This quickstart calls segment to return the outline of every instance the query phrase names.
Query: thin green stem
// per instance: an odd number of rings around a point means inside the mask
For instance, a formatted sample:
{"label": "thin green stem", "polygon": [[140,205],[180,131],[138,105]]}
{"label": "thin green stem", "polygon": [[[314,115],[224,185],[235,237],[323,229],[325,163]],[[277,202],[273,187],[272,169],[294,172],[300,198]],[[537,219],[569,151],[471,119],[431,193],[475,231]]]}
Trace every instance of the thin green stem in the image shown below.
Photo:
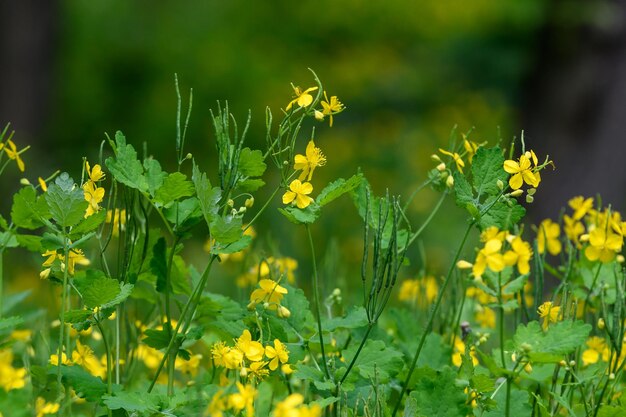
{"label": "thin green stem", "polygon": [[[183,333],[186,331],[197,306],[200,297],[202,293],[202,290],[206,284],[212,265],[217,256],[213,255],[211,258],[191,296],[188,299],[184,306],[175,329],[169,342],[163,357],[157,369],[154,377],[147,391],[149,393],[151,392],[155,385],[159,375],[174,346],[177,336],[190,308],[191,312],[188,322],[183,329]],[[193,307],[191,308],[192,301],[193,301]]]}
{"label": "thin green stem", "polygon": [[410,246],[421,234],[425,229],[436,214],[440,208],[445,198],[448,194],[448,189],[442,193],[442,194],[437,203],[427,218],[418,230],[412,235],[410,239],[407,243],[405,247]]}
{"label": "thin green stem", "polygon": [[271,195],[265,203],[246,226],[243,231],[244,232],[252,225],[267,207],[272,200],[280,189],[281,188],[280,186],[275,189]]}
{"label": "thin green stem", "polygon": [[[105,351],[107,368],[107,394],[112,394],[112,366],[110,346],[109,345],[108,340],[100,321],[96,318],[95,322],[102,336]],[[108,409],[108,417],[112,416],[112,412],[111,409]]]}
{"label": "thin green stem", "polygon": [[320,310],[319,291],[319,280],[316,263],[316,259],[313,241],[309,225],[305,225],[308,236],[312,258],[313,274],[313,283],[314,297],[315,311],[317,322],[320,345],[321,352],[324,370],[327,378],[331,378],[327,363],[325,352]]}
{"label": "thin green stem", "polygon": [[366,342],[373,327],[375,326],[376,322],[372,322],[368,324],[368,326],[365,335],[364,335],[360,344],[358,348],[347,369],[337,385],[336,394],[338,394],[339,389],[349,374],[355,364],[358,357]]}
{"label": "thin green stem", "polygon": [[62,290],[61,310],[60,319],[59,340],[57,366],[57,375],[58,395],[59,399],[61,398],[62,376],[61,371],[64,343],[65,312],[67,297],[68,279],[69,251],[68,238],[64,236],[64,268]]}
{"label": "thin green stem", "polygon": [[400,407],[404,395],[407,389],[413,372],[416,366],[419,357],[425,343],[426,338],[432,329],[435,316],[437,313],[442,302],[443,296],[452,276],[461,252],[474,225],[475,221],[471,221],[466,230],[459,246],[454,256],[453,260],[438,294],[437,298],[428,318],[427,324],[421,337],[406,378],[402,386],[402,389],[393,411],[392,417],[395,417]]}

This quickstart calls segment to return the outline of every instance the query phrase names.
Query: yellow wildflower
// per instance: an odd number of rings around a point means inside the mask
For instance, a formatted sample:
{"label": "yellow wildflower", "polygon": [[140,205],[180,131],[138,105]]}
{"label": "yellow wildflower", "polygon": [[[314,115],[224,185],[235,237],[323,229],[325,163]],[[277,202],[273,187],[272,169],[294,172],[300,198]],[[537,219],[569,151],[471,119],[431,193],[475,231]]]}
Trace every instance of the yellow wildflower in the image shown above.
{"label": "yellow wildflower", "polygon": [[563,221],[564,219],[564,230],[566,235],[571,242],[574,243],[577,248],[581,248],[580,237],[585,231],[585,226],[579,221],[574,218],[564,214]]}
{"label": "yellow wildflower", "polygon": [[249,385],[244,385],[237,381],[236,385],[239,392],[232,394],[228,397],[228,403],[229,407],[234,409],[236,414],[240,412],[245,409],[247,417],[254,417],[254,401],[257,395],[257,390],[253,386]]}
{"label": "yellow wildflower", "polygon": [[75,349],[72,353],[72,362],[76,364],[80,365],[91,374],[95,376],[98,376],[104,379],[106,375],[106,364],[104,367],[101,363],[94,355],[92,349],[88,346],[83,344],[77,339]]}
{"label": "yellow wildflower", "polygon": [[[57,366],[59,365],[59,359],[57,354],[51,354],[49,359],[49,363],[52,365]],[[68,358],[65,352],[62,352],[61,359],[61,364],[66,365],[72,365],[72,361]]]}
{"label": "yellow wildflower", "polygon": [[623,237],[604,227],[597,227],[589,233],[589,246],[586,247],[584,252],[586,257],[591,261],[599,260],[603,263],[609,262],[613,260],[617,252],[621,251],[623,242]]}
{"label": "yellow wildflower", "polygon": [[537,238],[537,242],[538,252],[541,254],[545,253],[546,247],[549,253],[553,255],[558,255],[561,251],[562,245],[559,239],[560,233],[560,228],[558,223],[554,223],[551,219],[544,219],[541,223],[538,229]]}
{"label": "yellow wildflower", "polygon": [[284,204],[295,203],[299,209],[303,209],[309,206],[314,200],[308,196],[313,190],[312,185],[308,182],[300,183],[302,182],[297,179],[292,181],[289,187],[291,189],[285,193],[282,199]]}
{"label": "yellow wildflower", "polygon": [[294,90],[296,98],[291,101],[287,106],[285,110],[288,111],[292,108],[293,104],[297,104],[300,107],[306,107],[310,105],[313,101],[313,97],[310,93],[318,89],[318,87],[311,87],[303,91],[298,87],[291,85]]}
{"label": "yellow wildflower", "polygon": [[329,115],[329,126],[332,127],[333,123],[333,115],[337,114],[343,111],[344,107],[342,103],[338,100],[337,96],[331,96],[329,101],[325,90],[324,95],[325,100],[322,100],[321,103],[323,109],[321,114],[324,116]]}
{"label": "yellow wildflower", "polygon": [[253,381],[258,381],[269,375],[269,372],[266,366],[269,363],[266,361],[258,361],[256,362],[250,362],[250,366],[245,368],[245,373],[248,378]]}
{"label": "yellow wildflower", "polygon": [[209,405],[207,409],[206,413],[210,417],[223,417],[224,415],[223,413],[226,409],[226,400],[223,396],[224,390],[218,390],[213,396]]}
{"label": "yellow wildflower", "polygon": [[152,369],[157,369],[163,357],[163,353],[158,350],[143,344],[140,344],[137,348],[135,352],[137,358],[143,362],[147,368]]}
{"label": "yellow wildflower", "polygon": [[105,178],[105,174],[102,170],[101,166],[98,164],[94,165],[93,170],[90,166],[89,162],[85,160],[87,175],[88,173],[88,181],[90,181],[94,183],[102,180]]}
{"label": "yellow wildflower", "polygon": [[310,405],[309,406],[303,405],[304,397],[298,393],[294,393],[285,398],[284,400],[279,402],[274,410],[274,417],[320,417],[322,411],[320,406],[316,404]]}
{"label": "yellow wildflower", "polygon": [[288,362],[289,357],[288,356],[289,352],[283,343],[278,339],[274,339],[274,347],[270,346],[269,345],[265,347],[265,355],[270,359],[269,368],[273,371],[277,369],[279,364],[280,363],[284,364]]}
{"label": "yellow wildflower", "polygon": [[454,153],[444,150],[440,148],[439,151],[440,152],[445,155],[450,156],[452,157],[456,164],[457,168],[461,174],[462,172],[463,174],[463,167],[465,166],[464,162],[458,153],[454,152]]}
{"label": "yellow wildflower", "polygon": [[245,357],[252,361],[262,361],[265,350],[263,346],[260,342],[252,340],[249,330],[245,329],[240,337],[236,340],[236,345],[239,350],[244,353]]}
{"label": "yellow wildflower", "polygon": [[303,170],[298,179],[301,181],[311,181],[312,176],[315,168],[326,164],[326,158],[322,152],[321,149],[316,147],[314,141],[310,140],[306,148],[305,155],[299,154],[295,155],[294,160],[294,171]]}
{"label": "yellow wildflower", "polygon": [[476,143],[465,138],[463,134],[464,138],[463,145],[468,157],[468,161],[471,163],[475,154],[480,145]]}
{"label": "yellow wildflower", "polygon": [[99,203],[104,199],[105,189],[101,187],[97,187],[95,183],[91,181],[87,181],[83,186],[84,196],[85,200],[89,202],[89,204],[86,210],[84,218],[86,218],[99,211],[100,209]]}
{"label": "yellow wildflower", "polygon": [[578,220],[582,219],[593,207],[593,198],[586,198],[586,199],[582,196],[578,196],[571,199],[568,203],[570,207],[574,210],[573,219]]}
{"label": "yellow wildflower", "polygon": [[47,185],[45,181],[42,177],[38,177],[38,182],[43,192],[46,192],[47,190]]}
{"label": "yellow wildflower", "polygon": [[46,402],[44,398],[38,397],[35,405],[36,417],[42,417],[49,414],[55,414],[59,411],[60,405],[56,403],[50,403]]}
{"label": "yellow wildflower", "polygon": [[252,307],[259,303],[268,303],[267,309],[271,310],[276,310],[278,307],[283,297],[283,295],[289,293],[286,288],[281,286],[276,282],[270,279],[263,279],[259,281],[259,288],[255,289],[251,294],[250,299]]}
{"label": "yellow wildflower", "polygon": [[490,226],[481,232],[480,237],[480,242],[487,242],[493,239],[496,239],[502,242],[504,241],[507,235],[507,231],[501,231],[495,226]]}
{"label": "yellow wildflower", "polygon": [[18,152],[15,143],[10,139],[4,144],[0,143],[0,150],[4,149],[4,150],[10,160],[15,160],[19,170],[23,173],[25,170],[25,165],[23,161],[20,156],[20,153],[24,151],[24,150]]}
{"label": "yellow wildflower", "polygon": [[175,368],[184,374],[188,374],[194,378],[197,374],[202,356],[201,354],[191,355],[189,360],[185,360],[185,359],[181,357],[177,357],[175,363]]}
{"label": "yellow wildflower", "polygon": [[6,391],[23,388],[26,384],[27,372],[25,368],[14,368],[12,364],[14,359],[13,352],[9,349],[0,350],[0,388],[2,388]]}
{"label": "yellow wildflower", "polygon": [[539,172],[533,172],[531,165],[531,158],[535,166],[537,166],[537,158],[533,151],[529,151],[519,157],[519,162],[512,160],[506,160],[504,163],[504,169],[507,173],[512,174],[511,178],[509,180],[509,184],[513,190],[517,190],[522,186],[524,182],[535,188],[540,184],[541,178]]}
{"label": "yellow wildflower", "polygon": [[473,276],[477,278],[482,276],[482,275],[488,266],[493,272],[501,272],[506,266],[503,255],[500,252],[503,243],[497,239],[491,239],[485,243],[484,248],[479,251],[475,262],[472,269]]}
{"label": "yellow wildflower", "polygon": [[561,306],[554,306],[552,302],[549,301],[544,303],[538,307],[538,313],[540,318],[544,318],[542,326],[544,330],[548,328],[549,323],[555,323],[559,320],[560,310]]}
{"label": "yellow wildflower", "polygon": [[605,339],[595,336],[593,336],[586,341],[586,345],[589,347],[582,354],[583,365],[586,366],[590,364],[597,363],[602,357],[602,353],[605,348]]}
{"label": "yellow wildflower", "polygon": [[[452,357],[452,361],[455,366],[460,367],[462,363],[462,358],[465,354],[466,350],[466,346],[462,339],[457,337],[454,341],[453,352]],[[469,352],[474,366],[478,365],[478,360],[474,351],[474,348],[472,347]]]}
{"label": "yellow wildflower", "polygon": [[504,260],[505,264],[510,266],[517,265],[517,268],[520,274],[528,274],[530,271],[530,267],[529,262],[533,254],[529,243],[524,241],[519,237],[515,237],[510,241],[511,249],[504,254]]}

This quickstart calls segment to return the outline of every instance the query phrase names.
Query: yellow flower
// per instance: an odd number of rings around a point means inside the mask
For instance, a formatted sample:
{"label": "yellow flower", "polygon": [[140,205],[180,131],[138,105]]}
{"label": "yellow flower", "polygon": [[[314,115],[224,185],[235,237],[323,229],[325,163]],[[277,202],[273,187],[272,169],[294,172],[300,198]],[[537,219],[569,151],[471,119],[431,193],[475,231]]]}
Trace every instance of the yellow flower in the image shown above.
{"label": "yellow flower", "polygon": [[300,417],[299,409],[297,408],[303,404],[304,398],[301,394],[297,393],[290,395],[283,400],[279,402],[274,410],[274,417]]}
{"label": "yellow flower", "polygon": [[463,145],[466,152],[468,156],[468,161],[471,163],[476,152],[479,147],[480,146],[476,143],[468,140],[464,138]]}
{"label": "yellow flower", "polygon": [[295,281],[295,277],[294,272],[298,267],[298,261],[290,257],[286,257],[275,259],[271,256],[268,260],[268,263],[276,265],[280,274],[286,276],[288,283],[293,284]]}
{"label": "yellow flower", "polygon": [[210,417],[223,417],[224,415],[223,413],[226,409],[226,400],[223,396],[224,390],[218,390],[214,395],[210,402],[208,407],[206,413]]}
{"label": "yellow flower", "polygon": [[182,372],[182,373],[191,375],[194,378],[197,374],[202,356],[201,354],[191,355],[189,360],[185,360],[185,359],[179,356],[176,359],[175,364],[175,368]]}
{"label": "yellow flower", "polygon": [[267,309],[271,310],[276,310],[278,307],[283,297],[283,295],[289,293],[286,288],[281,286],[276,282],[270,279],[263,279],[259,281],[259,287],[252,292],[250,297],[251,307],[253,307],[257,304],[262,303],[268,303]]}
{"label": "yellow flower", "polygon": [[[453,352],[452,357],[452,361],[455,366],[460,367],[462,363],[462,358],[465,354],[466,350],[466,346],[462,339],[457,337],[454,341]],[[469,352],[474,366],[478,365],[478,360],[475,353],[473,346]]]}
{"label": "yellow flower", "polygon": [[454,153],[444,150],[440,148],[439,151],[440,152],[445,155],[450,156],[452,157],[456,164],[457,168],[461,174],[462,172],[463,174],[463,167],[465,166],[464,162],[458,153],[454,152]]}
{"label": "yellow flower", "polygon": [[496,315],[494,310],[488,307],[480,307],[478,311],[475,314],[475,320],[481,327],[486,328],[495,328],[496,324]]}
{"label": "yellow flower", "polygon": [[268,361],[258,361],[256,362],[250,362],[250,366],[245,368],[245,373],[247,377],[252,381],[258,381],[262,379],[270,373],[266,367]]}
{"label": "yellow flower", "polygon": [[309,206],[314,200],[308,196],[313,190],[312,185],[308,182],[300,183],[302,182],[297,179],[292,181],[289,187],[290,191],[285,192],[282,199],[284,204],[287,204],[295,202],[298,208],[303,209]]}
{"label": "yellow flower", "polygon": [[99,211],[100,209],[99,203],[104,199],[105,189],[101,187],[97,187],[95,183],[91,181],[87,181],[83,186],[84,196],[85,200],[89,202],[86,212],[84,217],[86,218]]}
{"label": "yellow flower", "polygon": [[117,207],[114,211],[110,210],[107,210],[106,219],[106,223],[113,223],[111,228],[113,236],[117,237],[119,234],[120,228],[123,232],[125,230],[126,216],[126,209],[119,210]]}
{"label": "yellow flower", "polygon": [[511,249],[504,254],[504,263],[510,266],[517,265],[517,268],[520,274],[528,274],[530,271],[530,267],[529,262],[533,254],[529,243],[524,241],[519,237],[514,237],[510,243]]}
{"label": "yellow flower", "polygon": [[9,349],[0,350],[0,388],[2,388],[6,391],[23,388],[26,383],[27,372],[25,368],[14,368],[12,364],[14,359],[13,352]]}
{"label": "yellow flower", "polygon": [[593,336],[586,341],[588,348],[584,351],[582,355],[583,365],[586,366],[590,364],[596,363],[602,358],[602,354],[605,348],[605,340],[597,336]]}
{"label": "yellow flower", "polygon": [[310,181],[316,167],[322,166],[326,164],[326,158],[323,154],[320,148],[315,147],[314,141],[310,140],[306,148],[305,155],[299,154],[295,155],[294,162],[294,171],[303,170],[298,179],[301,181]]}
{"label": "yellow flower", "polygon": [[269,345],[265,347],[265,355],[271,360],[269,364],[269,368],[273,371],[277,369],[279,364],[280,363],[284,364],[288,362],[289,357],[288,356],[289,352],[283,343],[278,339],[274,339],[274,347],[270,346]]}
{"label": "yellow flower", "polygon": [[574,243],[577,248],[581,248],[580,237],[585,231],[585,226],[579,221],[574,218],[564,214],[563,221],[564,219],[564,230],[566,235],[571,242]]}
{"label": "yellow flower", "polygon": [[475,262],[472,269],[472,272],[475,278],[481,277],[487,267],[494,272],[501,272],[506,266],[503,255],[500,252],[503,243],[497,239],[492,239],[487,241],[483,249],[479,251]]}
{"label": "yellow flower", "polygon": [[322,100],[321,103],[323,109],[322,111],[322,115],[329,115],[329,126],[332,127],[333,123],[333,115],[337,114],[343,111],[344,107],[342,103],[337,99],[337,96],[331,96],[329,101],[325,90],[324,92],[325,100]]}
{"label": "yellow flower", "polygon": [[310,93],[318,89],[318,87],[311,87],[303,91],[298,87],[291,85],[294,90],[296,98],[291,101],[287,106],[285,110],[289,111],[295,102],[300,107],[306,107],[310,105],[313,101],[313,97]]}
{"label": "yellow flower", "polygon": [[25,172],[25,165],[23,161],[20,156],[20,153],[26,149],[18,152],[16,146],[10,138],[5,144],[0,144],[0,150],[4,149],[4,150],[7,155],[9,159],[16,161],[18,168],[21,172]]}
{"label": "yellow flower", "polygon": [[105,178],[105,174],[102,170],[101,166],[98,164],[94,165],[93,170],[90,166],[89,162],[85,161],[86,165],[86,169],[88,176],[88,180],[94,183],[102,180]]}
{"label": "yellow flower", "polygon": [[546,247],[549,253],[553,255],[557,255],[561,252],[562,246],[560,239],[559,241],[560,231],[559,223],[555,223],[550,219],[544,219],[541,223],[538,229],[537,238],[537,242],[538,252],[541,254],[545,253]]}
{"label": "yellow flower", "polygon": [[501,231],[495,226],[490,226],[481,232],[480,237],[480,242],[487,242],[493,239],[496,239],[502,242],[505,240],[507,233],[506,231]]}
{"label": "yellow flower", "polygon": [[76,364],[80,365],[91,374],[95,376],[98,376],[104,379],[106,375],[106,366],[103,366],[99,360],[94,356],[92,349],[88,346],[84,345],[77,339],[75,349],[72,353],[72,362]]}
{"label": "yellow flower", "polygon": [[538,313],[540,317],[544,319],[542,326],[544,330],[548,328],[549,323],[555,323],[559,320],[560,310],[560,306],[554,306],[552,301],[544,302],[544,303],[538,307]]}
{"label": "yellow flower", "polygon": [[263,346],[260,342],[251,340],[251,334],[246,328],[236,342],[236,345],[239,350],[244,353],[245,357],[252,361],[262,361],[265,350]]}
{"label": "yellow flower", "polygon": [[[57,354],[51,354],[49,359],[49,363],[52,365],[57,366],[59,365],[59,361],[58,356]],[[62,353],[61,360],[61,364],[66,365],[72,365],[72,362],[63,351]]]}
{"label": "yellow flower", "polygon": [[47,185],[45,181],[42,177],[38,177],[38,181],[41,188],[43,192],[46,192],[47,190]]}
{"label": "yellow flower", "polygon": [[36,417],[43,417],[44,415],[57,413],[59,411],[60,405],[56,403],[50,403],[46,402],[44,398],[38,397],[35,405]]}
{"label": "yellow flower", "polygon": [[589,246],[586,247],[584,252],[586,257],[591,261],[599,260],[603,263],[609,262],[613,260],[617,252],[621,251],[623,241],[623,237],[603,227],[597,227],[589,233]]}
{"label": "yellow flower", "polygon": [[509,180],[509,184],[513,190],[519,189],[525,181],[529,185],[535,188],[539,185],[541,178],[539,172],[533,172],[531,168],[531,157],[536,168],[537,164],[537,158],[533,151],[529,151],[519,157],[519,162],[512,160],[506,160],[504,163],[504,169],[507,173],[512,174],[511,178]]}
{"label": "yellow flower", "polygon": [[257,390],[253,386],[249,385],[244,385],[237,381],[236,385],[239,392],[232,394],[228,397],[228,403],[229,407],[235,410],[236,414],[240,412],[244,409],[246,410],[246,417],[254,417],[254,401],[257,395]]}
{"label": "yellow flower", "polygon": [[137,359],[141,360],[147,368],[152,369],[157,369],[163,357],[163,353],[153,348],[143,344],[140,344],[137,348],[135,352]]}
{"label": "yellow flower", "polygon": [[568,203],[570,207],[574,210],[573,219],[578,220],[582,219],[593,207],[593,198],[585,198],[581,196],[578,196],[571,199]]}

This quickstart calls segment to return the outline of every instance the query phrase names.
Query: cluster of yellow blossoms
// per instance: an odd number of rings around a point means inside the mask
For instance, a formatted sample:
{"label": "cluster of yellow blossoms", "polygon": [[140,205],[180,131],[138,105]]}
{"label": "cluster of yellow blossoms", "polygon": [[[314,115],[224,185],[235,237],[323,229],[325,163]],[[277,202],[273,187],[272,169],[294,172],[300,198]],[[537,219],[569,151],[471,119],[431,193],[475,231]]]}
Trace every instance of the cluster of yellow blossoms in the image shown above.
{"label": "cluster of yellow blossoms", "polygon": [[[345,110],[345,106],[339,101],[337,96],[332,96],[329,100],[326,91],[324,91],[324,98],[321,102],[322,109],[320,110],[314,109],[314,117],[319,121],[323,121],[327,115],[329,118],[329,124],[331,128],[333,124],[333,116]],[[285,109],[287,112],[291,110],[296,103],[299,108],[307,108],[313,103],[314,99],[311,93],[318,90],[318,87],[311,87],[304,90],[297,86],[292,86],[295,97],[288,104]]]}
{"label": "cluster of yellow blossoms", "polygon": [[105,179],[105,175],[101,168],[101,166],[97,164],[92,169],[88,161],[86,161],[85,166],[88,176],[87,180],[83,185],[84,197],[87,202],[89,202],[85,215],[85,219],[100,210],[99,202],[100,204],[104,197],[105,191],[103,187],[98,187],[97,183]]}
{"label": "cluster of yellow blossoms", "polygon": [[427,308],[436,298],[439,290],[439,286],[436,279],[432,276],[427,276],[420,279],[411,279],[403,281],[400,289],[398,297],[400,301],[404,301],[420,307],[421,308]]}
{"label": "cluster of yellow blossoms", "polygon": [[235,340],[235,346],[229,347],[222,341],[215,343],[211,350],[214,365],[230,370],[238,370],[241,377],[253,382],[258,381],[269,375],[269,371],[276,371],[279,367],[284,374],[289,374],[294,371],[288,363],[289,357],[289,352],[284,344],[278,339],[274,339],[273,346],[269,344],[265,346],[260,342],[252,339],[250,331],[245,329],[240,337]]}
{"label": "cluster of yellow blossoms", "polygon": [[27,372],[25,368],[13,368],[14,355],[11,349],[0,350],[0,387],[6,391],[23,388],[26,382]]}
{"label": "cluster of yellow blossoms", "polygon": [[[63,351],[60,362],[64,365],[78,365],[84,368],[88,373],[106,380],[106,356],[104,356],[100,359],[96,358],[92,349],[88,346],[81,343],[80,340],[76,340],[76,346],[71,355],[71,360]],[[52,354],[49,359],[50,365],[59,366],[59,359],[58,354]]]}
{"label": "cluster of yellow blossoms", "polygon": [[250,296],[250,302],[247,309],[253,310],[258,304],[262,304],[267,309],[272,311],[276,310],[279,317],[284,318],[290,317],[291,313],[288,309],[280,304],[284,295],[288,293],[288,289],[280,285],[277,282],[270,279],[261,279],[258,284],[260,286],[252,292]]}
{"label": "cluster of yellow blossoms", "polygon": [[[530,244],[522,240],[521,237],[510,234],[506,231],[500,231],[497,227],[493,226],[484,230],[481,234],[480,238],[484,245],[478,252],[474,264],[464,261],[459,261],[457,266],[462,269],[467,269],[471,268],[473,276],[477,279],[481,278],[487,268],[493,272],[501,272],[508,266],[516,266],[519,273],[523,275],[530,273],[530,260],[533,254]],[[504,248],[508,243],[508,250],[502,252]]]}
{"label": "cluster of yellow blossoms", "polygon": [[[440,148],[439,151],[442,154],[451,158],[455,165],[457,170],[462,174],[466,164],[462,157],[466,157],[469,164],[471,164],[474,156],[479,147],[483,145],[469,140],[463,134],[463,147],[464,149],[461,154],[453,151],[448,151]],[[442,180],[445,180],[446,185],[450,188],[454,186],[454,178],[450,175],[450,171],[447,166],[438,155],[434,154],[431,159],[439,163],[436,168],[439,172]]]}
{"label": "cluster of yellow blossoms", "polygon": [[299,154],[295,155],[294,160],[294,171],[302,171],[298,179],[293,180],[289,186],[289,190],[285,192],[282,198],[283,203],[295,205],[301,209],[308,207],[314,200],[309,195],[313,190],[312,184],[310,183],[314,170],[318,167],[325,165],[326,161],[326,157],[322,153],[321,149],[316,147],[314,141],[310,140],[305,151],[305,155]]}
{"label": "cluster of yellow blossoms", "polygon": [[278,403],[274,411],[274,417],[321,417],[322,411],[321,407],[319,405],[315,404],[307,406],[303,404],[305,398],[300,394],[296,393],[290,395],[282,401]]}
{"label": "cluster of yellow blossoms", "polygon": [[[56,260],[60,261],[61,272],[65,270],[65,255],[54,250],[48,250],[41,255],[48,258],[41,264],[44,268],[40,273],[40,279],[47,279],[50,275],[53,265]],[[68,275],[74,275],[75,271],[75,265],[79,265],[86,266],[90,264],[90,261],[84,255],[83,251],[79,249],[70,249],[68,256]]]}

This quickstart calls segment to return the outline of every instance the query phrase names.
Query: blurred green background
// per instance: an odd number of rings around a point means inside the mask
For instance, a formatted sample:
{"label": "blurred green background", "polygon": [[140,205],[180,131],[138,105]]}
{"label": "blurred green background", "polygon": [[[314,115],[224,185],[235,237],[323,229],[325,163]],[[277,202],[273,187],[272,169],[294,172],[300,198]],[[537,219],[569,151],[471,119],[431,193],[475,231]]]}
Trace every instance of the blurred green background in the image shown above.
{"label": "blurred green background", "polygon": [[[544,141],[534,106],[543,71],[555,56],[575,56],[578,30],[598,25],[586,19],[609,1],[582,8],[582,2],[429,0],[417,2],[398,0],[375,2],[324,0],[299,2],[179,1],[54,1],[42,6],[23,4],[3,5],[5,62],[2,74],[3,91],[0,121],[12,121],[18,144],[34,146],[25,157],[30,181],[60,168],[78,177],[83,155],[94,161],[105,132],[121,130],[138,149],[145,142],[149,150],[166,168],[173,169],[176,101],[174,74],[178,74],[185,103],[189,88],[193,88],[193,110],[186,146],[205,170],[215,176],[214,147],[210,113],[218,101],[228,100],[232,112],[242,125],[249,109],[253,112],[248,144],[255,149],[264,147],[264,109],[268,105],[277,116],[292,98],[291,82],[305,88],[314,84],[309,68],[314,69],[330,93],[338,96],[348,109],[336,117],[334,128],[315,123],[316,142],[328,157],[328,164],[316,172],[316,191],[337,177],[348,177],[361,167],[376,191],[408,196],[434,165],[429,156],[440,147],[448,147],[451,129],[457,125],[459,133],[472,130],[472,140],[508,143],[527,123],[537,128],[528,140],[547,153],[554,151]],[[361,229],[348,199],[328,208],[315,232],[320,248],[333,247],[329,231],[333,231],[341,258],[350,261],[335,277],[327,277],[329,287],[358,274],[357,264],[361,254]],[[445,267],[465,217],[449,202],[424,237],[429,271],[438,272]],[[301,259],[309,257],[302,234],[272,209],[257,226],[261,236],[270,236],[284,254]],[[410,206],[409,216],[417,228],[434,204],[438,195],[427,189]],[[409,276],[422,268],[416,245],[410,252],[415,264],[406,270]],[[3,190],[15,190],[18,174],[3,177]],[[558,210],[549,205],[543,212],[556,218]],[[266,177],[270,189],[276,185],[271,173]],[[559,183],[543,175],[548,188]]]}

